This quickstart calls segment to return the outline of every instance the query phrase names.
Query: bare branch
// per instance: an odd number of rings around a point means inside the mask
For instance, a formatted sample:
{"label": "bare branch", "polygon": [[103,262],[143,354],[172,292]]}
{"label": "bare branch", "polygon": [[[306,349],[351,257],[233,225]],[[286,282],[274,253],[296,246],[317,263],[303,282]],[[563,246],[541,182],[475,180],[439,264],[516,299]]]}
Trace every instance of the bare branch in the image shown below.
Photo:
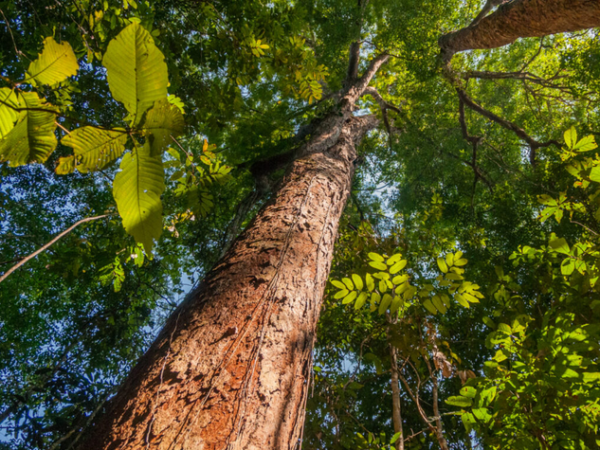
{"label": "bare branch", "polygon": [[0,277],[0,283],[2,282],[10,275],[20,267],[27,263],[27,262],[46,250],[63,237],[68,234],[78,226],[84,223],[93,221],[104,218],[109,216],[109,214],[105,215],[87,218],[81,220],[77,222],[73,225],[36,251],[22,259],[21,261],[12,267]]}
{"label": "bare branch", "polygon": [[527,132],[512,122],[506,120],[487,110],[470,98],[466,92],[458,86],[456,89],[460,99],[467,107],[508,130],[513,132],[530,146],[532,158],[532,165],[535,165],[535,151],[540,148],[544,148],[553,145],[560,146],[559,142],[555,140],[551,140],[546,142],[540,142],[531,137]]}

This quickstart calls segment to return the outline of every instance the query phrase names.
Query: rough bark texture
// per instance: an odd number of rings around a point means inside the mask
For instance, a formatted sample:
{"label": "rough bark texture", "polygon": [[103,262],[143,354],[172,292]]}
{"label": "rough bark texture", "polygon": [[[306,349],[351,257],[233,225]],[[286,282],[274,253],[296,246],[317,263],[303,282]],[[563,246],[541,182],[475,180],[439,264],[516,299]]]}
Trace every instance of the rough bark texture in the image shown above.
{"label": "rough bark texture", "polygon": [[289,169],[273,201],[262,209],[253,222],[205,279],[198,291],[190,295],[170,319],[160,335],[129,376],[107,411],[81,449],[158,449],[165,450],[295,449],[301,438],[315,332],[325,285],[329,272],[338,222],[349,194],[356,156],[355,147],[367,131],[378,124],[374,117],[352,117],[348,110],[332,114],[320,123],[316,132]]}
{"label": "rough bark texture", "polygon": [[474,49],[487,49],[499,47],[510,44],[519,38],[530,37],[538,37],[565,32],[571,32],[600,26],[600,0],[515,0],[502,5],[493,13],[470,26],[443,36],[438,41],[447,58],[457,52]]}

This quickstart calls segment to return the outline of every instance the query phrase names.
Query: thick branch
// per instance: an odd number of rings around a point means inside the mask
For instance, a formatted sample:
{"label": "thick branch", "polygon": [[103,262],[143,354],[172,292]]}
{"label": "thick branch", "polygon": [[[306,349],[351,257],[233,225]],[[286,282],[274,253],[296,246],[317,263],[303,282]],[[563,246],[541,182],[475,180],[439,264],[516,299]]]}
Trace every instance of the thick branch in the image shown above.
{"label": "thick branch", "polygon": [[600,3],[596,0],[514,0],[500,6],[495,12],[465,28],[442,36],[439,40],[439,44],[446,59],[450,59],[455,53],[467,50],[495,48],[510,44],[519,38],[532,37],[540,37],[553,34],[576,31],[600,26]]}
{"label": "thick branch", "polygon": [[78,226],[84,223],[104,218],[110,215],[103,215],[99,216],[82,219],[57,236],[45,245],[36,251],[24,258],[18,263],[12,267],[0,277],[0,283],[2,282],[17,269],[27,263],[27,262],[46,250],[63,237],[68,234]]}

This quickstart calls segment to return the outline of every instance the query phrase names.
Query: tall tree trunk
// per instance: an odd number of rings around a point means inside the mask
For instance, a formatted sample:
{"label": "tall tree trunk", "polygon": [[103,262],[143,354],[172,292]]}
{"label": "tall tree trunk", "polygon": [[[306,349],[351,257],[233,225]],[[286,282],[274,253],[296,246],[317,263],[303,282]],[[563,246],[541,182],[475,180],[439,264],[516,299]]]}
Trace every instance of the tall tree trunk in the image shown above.
{"label": "tall tree trunk", "polygon": [[205,279],[198,291],[188,297],[169,320],[158,338],[131,373],[81,449],[157,449],[166,450],[295,449],[301,438],[315,332],[339,221],[350,191],[356,156],[355,148],[366,132],[379,123],[373,116],[353,117],[348,106],[323,120],[288,171],[273,201],[262,209],[251,224]]}
{"label": "tall tree trunk", "polygon": [[488,49],[495,48],[510,44],[519,38],[530,37],[538,37],[565,32],[571,32],[600,26],[600,1],[596,0],[513,0],[502,5],[493,13],[475,22],[470,26],[440,37],[439,44],[448,59],[456,52],[474,49]]}

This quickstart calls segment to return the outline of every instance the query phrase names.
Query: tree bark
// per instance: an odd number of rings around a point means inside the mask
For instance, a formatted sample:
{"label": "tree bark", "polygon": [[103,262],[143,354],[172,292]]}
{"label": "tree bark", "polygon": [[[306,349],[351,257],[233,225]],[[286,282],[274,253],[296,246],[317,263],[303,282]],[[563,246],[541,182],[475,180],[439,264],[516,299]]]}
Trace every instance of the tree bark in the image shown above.
{"label": "tree bark", "polygon": [[379,124],[374,116],[353,117],[347,108],[325,118],[290,167],[273,201],[262,209],[248,228],[205,279],[198,291],[190,295],[169,320],[158,338],[131,373],[81,449],[153,449],[169,450],[295,449],[301,440],[315,331],[326,281],[329,273],[338,223],[350,191],[357,145],[367,131]]}
{"label": "tree bark", "polygon": [[500,6],[494,13],[475,22],[470,26],[443,36],[439,39],[439,44],[448,60],[455,53],[467,50],[495,48],[510,44],[519,38],[530,37],[538,37],[565,32],[571,32],[600,26],[600,0],[514,0]]}
{"label": "tree bark", "polygon": [[397,359],[397,349],[389,342],[389,346],[391,365],[391,377],[392,399],[392,415],[394,431],[396,433],[401,433],[395,444],[396,450],[404,450],[404,440],[402,419],[401,412],[401,403],[399,381]]}

